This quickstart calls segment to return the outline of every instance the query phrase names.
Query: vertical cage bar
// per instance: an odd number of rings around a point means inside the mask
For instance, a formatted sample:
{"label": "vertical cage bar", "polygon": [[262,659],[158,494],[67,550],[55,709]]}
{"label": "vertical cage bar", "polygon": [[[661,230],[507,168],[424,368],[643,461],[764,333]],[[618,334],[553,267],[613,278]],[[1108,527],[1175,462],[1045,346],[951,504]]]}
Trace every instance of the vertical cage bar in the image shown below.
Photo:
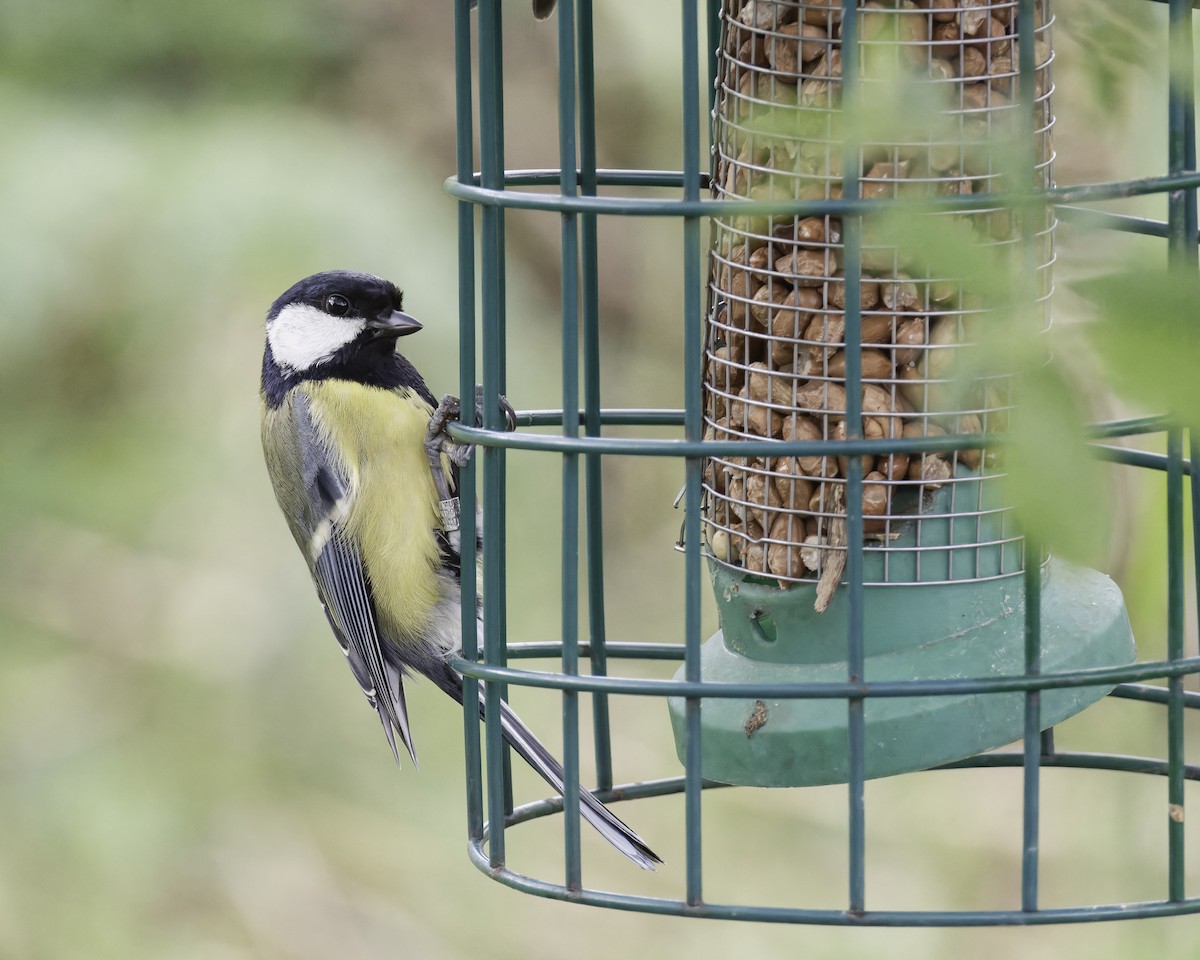
{"label": "vertical cage bar", "polygon": [[[1169,0],[1168,28],[1169,50],[1168,145],[1169,173],[1196,169],[1195,116],[1195,76],[1192,3],[1188,0]],[[1168,898],[1174,902],[1185,898],[1184,749],[1184,677],[1178,676],[1168,679]],[[1182,429],[1174,426],[1168,433],[1167,509],[1168,517],[1168,659],[1175,660],[1183,656],[1184,607]],[[1195,188],[1168,193],[1169,264],[1176,270],[1195,275],[1197,264],[1197,194]],[[1195,500],[1195,477],[1193,473],[1193,504]],[[1197,449],[1193,434],[1192,449]]]}
{"label": "vertical cage bar", "polygon": [[[472,397],[474,392],[476,352],[475,327],[475,224],[473,204],[459,200],[458,208],[459,393],[462,398]],[[456,154],[456,172],[460,182],[469,183],[473,172],[474,131],[473,126],[470,0],[455,0]],[[461,578],[462,648],[464,659],[478,659],[477,583],[473,572],[476,566],[476,510],[475,466],[473,458],[460,470],[459,491],[462,519],[461,540],[462,570],[467,572]],[[483,834],[483,820],[478,680],[465,677],[463,691],[468,838],[476,842]]]}
{"label": "vertical cage bar", "polygon": [[1041,731],[1040,740],[1040,755],[1042,759],[1053,758],[1056,752],[1054,730],[1053,726]]}
{"label": "vertical cage bar", "polygon": [[[1184,657],[1184,517],[1182,451],[1183,445],[1182,428],[1174,425],[1168,432],[1167,505],[1168,594],[1167,659],[1173,662]],[[1171,676],[1168,681],[1167,727],[1168,785],[1168,899],[1179,902],[1185,898],[1184,791],[1185,784],[1184,721],[1184,676]]]}
{"label": "vertical cage bar", "polygon": [[[844,259],[844,336],[846,415],[846,437],[850,440],[862,439],[861,302],[861,259],[862,217],[850,215],[843,217]],[[863,479],[861,459],[849,456],[847,463],[845,494],[847,605],[847,680],[853,684],[864,681],[863,604]],[[865,702],[861,696],[848,699],[848,823],[849,827],[848,908],[852,914],[865,911]],[[857,0],[842,0],[841,50],[842,54],[842,107],[852,115],[861,107],[858,99],[859,59]],[[843,198],[853,201],[860,198],[861,144],[852,136],[843,145]]]}
{"label": "vertical cage bar", "polygon": [[[489,369],[484,367],[484,393],[491,398],[507,393],[507,317],[506,224],[504,208],[498,208],[495,223],[498,274],[496,278],[495,307],[490,341],[485,333],[485,357],[495,357],[490,389],[487,380]],[[488,538],[498,541],[498,556],[503,559],[507,533],[507,448],[498,447],[493,450],[490,465],[491,474],[485,481],[485,491],[494,490],[491,501],[485,500],[485,514],[488,518]],[[493,133],[496,162],[492,172],[493,186],[503,189],[505,168],[503,41],[501,9],[497,0],[497,27],[495,36],[497,69],[491,107],[496,112]],[[507,664],[507,565],[497,561],[494,577],[492,608],[497,627],[496,642],[499,654]],[[505,815],[513,812],[512,753],[505,745],[501,753]],[[493,430],[505,429],[500,410],[496,402],[487,402],[482,425]],[[509,695],[508,684],[500,684],[499,697],[507,701]]]}
{"label": "vertical cage bar", "polygon": [[[591,673],[602,676],[607,674],[604,574],[602,456],[591,452],[584,457],[586,504],[586,532],[589,632]],[[601,402],[597,217],[591,213],[579,216],[581,236],[582,333],[584,356],[584,427],[586,436],[599,436]],[[590,196],[596,196],[596,114],[593,9],[592,0],[579,0],[578,18],[579,123],[580,193]],[[594,745],[597,789],[606,790],[613,786],[609,701],[606,693],[593,694]]]}
{"label": "vertical cage bar", "polygon": [[721,34],[721,13],[722,7],[721,0],[707,0],[707,10],[706,35],[708,108],[709,116],[714,116],[716,107],[716,82],[718,67],[718,60],[719,38]]}
{"label": "vertical cage bar", "polygon": [[[562,380],[563,434],[569,438],[579,435],[579,227],[576,214],[564,212],[561,216],[562,293]],[[567,452],[562,455],[562,671],[568,675],[578,674],[579,588],[579,453]],[[576,118],[575,0],[559,0],[558,13],[560,193],[572,197],[578,193]],[[562,691],[564,791],[564,845],[567,889],[577,890],[581,887],[579,747],[578,692]]]}
{"label": "vertical cage bar", "polygon": [[1189,428],[1189,482],[1191,498],[1191,509],[1193,557],[1196,601],[1200,604],[1200,474],[1200,431],[1194,428]]}
{"label": "vertical cage bar", "polygon": [[[696,442],[702,438],[701,395],[701,254],[699,217],[683,218],[683,327],[685,439]],[[689,456],[686,461],[684,537],[685,549],[685,678],[690,682],[699,682],[701,637],[700,602],[701,583],[700,524],[702,458]],[[698,25],[698,0],[682,0],[682,21],[683,193],[685,201],[699,200],[701,179],[700,163]],[[686,699],[685,718],[687,733],[685,776],[686,895],[688,905],[698,905],[702,899],[702,793],[700,735],[700,698],[690,697]]]}
{"label": "vertical cage bar", "polygon": [[[1192,0],[1169,0],[1168,30],[1169,48],[1169,141],[1168,145],[1169,173],[1174,174],[1196,169],[1195,88],[1195,75]],[[1196,268],[1197,262],[1197,190],[1193,188],[1168,193],[1168,226],[1170,249],[1170,262],[1175,266]]]}
{"label": "vertical cage bar", "polygon": [[[1038,301],[1037,283],[1041,227],[1045,219],[1045,206],[1038,201],[1035,191],[1042,186],[1038,169],[1038,149],[1034,141],[1039,124],[1035,111],[1039,109],[1037,100],[1035,0],[1019,0],[1017,11],[1018,63],[1018,94],[1021,107],[1018,127],[1019,145],[1016,157],[1018,169],[1010,187],[1019,219],[1022,241],[1021,246],[1023,267],[1019,279],[1018,309],[1032,311]],[[1039,563],[1040,558],[1034,556],[1034,564]],[[1027,550],[1026,561],[1030,558]]]}
{"label": "vertical cage bar", "polygon": [[[1038,301],[1037,266],[1039,261],[1040,229],[1046,214],[1033,193],[1038,186],[1038,151],[1034,140],[1039,124],[1035,114],[1037,102],[1035,1],[1019,0],[1017,11],[1018,61],[1019,127],[1018,170],[1011,186],[1019,215],[1023,259],[1017,309],[1032,310]],[[1038,910],[1041,743],[1040,731],[1041,705],[1040,690],[1027,690],[1024,697],[1021,902],[1023,911],[1032,912]],[[1025,627],[1024,669],[1028,677],[1041,672],[1041,551],[1037,542],[1026,536],[1024,557]]]}
{"label": "vertical cage bar", "polygon": [[[484,0],[479,10],[480,109],[480,158],[481,184],[497,190],[503,187],[501,0]],[[500,448],[484,447],[482,464],[485,520],[483,555],[484,650],[487,663],[505,665],[506,661],[502,631],[503,559],[503,499],[501,495],[503,464]],[[504,262],[503,239],[503,210],[499,207],[485,207],[482,213],[482,342],[483,351],[482,378],[485,397],[494,397],[500,392]],[[500,725],[500,700],[503,694],[502,684],[486,685],[485,751],[488,789],[489,853],[493,867],[505,863],[504,818],[511,806],[505,748]],[[491,402],[484,404],[484,425],[494,428],[497,412]]]}
{"label": "vertical cage bar", "polygon": [[[1022,910],[1033,913],[1038,908],[1040,794],[1040,765],[1042,742],[1040,731],[1040,691],[1028,690],[1025,694],[1023,749],[1023,812],[1021,894]],[[1026,567],[1024,577],[1025,605],[1025,645],[1024,656],[1026,677],[1039,675],[1041,666],[1041,578],[1040,549],[1036,541],[1026,535]]]}

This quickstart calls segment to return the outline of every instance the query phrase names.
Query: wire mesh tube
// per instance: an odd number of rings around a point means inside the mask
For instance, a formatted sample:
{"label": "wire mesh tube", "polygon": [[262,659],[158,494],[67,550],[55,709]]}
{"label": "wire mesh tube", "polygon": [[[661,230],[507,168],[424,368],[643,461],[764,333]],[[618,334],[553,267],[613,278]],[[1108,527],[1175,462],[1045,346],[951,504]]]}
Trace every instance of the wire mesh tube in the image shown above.
{"label": "wire mesh tube", "polygon": [[[978,247],[1018,264],[1032,234],[1033,260],[1024,262],[1029,295],[1024,309],[1048,324],[1054,217],[1041,206],[1023,231],[1011,207],[999,205],[966,213],[920,207],[939,198],[1014,190],[1015,171],[1027,188],[1051,186],[1051,16],[1042,0],[1035,5],[1035,99],[1033,123],[1020,113],[1016,1],[930,0],[859,4],[856,82],[844,83],[842,7],[839,3],[724,0],[714,116],[715,197],[812,200],[812,214],[780,217],[725,217],[714,220],[704,387],[707,438],[846,439],[847,317],[856,295],[861,334],[862,437],[888,439],[1003,432],[1013,401],[1013,377],[994,370],[963,385],[958,358],[1007,308],[970,279],[941,269],[918,244],[903,242],[904,219],[937,217]],[[1004,473],[995,453],[977,448],[923,455],[898,453],[861,459],[865,583],[896,583],[983,579],[1020,573],[1022,543],[995,487]],[[785,586],[839,572],[845,555],[848,463],[844,456],[712,458],[706,468],[706,540],[713,559]],[[847,276],[843,222],[820,205],[841,198],[851,156],[861,197],[883,202],[861,220],[861,282]]]}

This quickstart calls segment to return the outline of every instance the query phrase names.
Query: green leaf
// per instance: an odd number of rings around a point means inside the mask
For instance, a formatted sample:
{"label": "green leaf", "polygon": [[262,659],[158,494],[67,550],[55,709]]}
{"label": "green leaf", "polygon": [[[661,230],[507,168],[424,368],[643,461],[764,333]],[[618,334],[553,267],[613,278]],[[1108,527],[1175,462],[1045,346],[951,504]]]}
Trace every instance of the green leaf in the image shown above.
{"label": "green leaf", "polygon": [[1089,339],[1101,357],[1112,387],[1130,403],[1154,413],[1169,413],[1194,424],[1200,411],[1200,282],[1193,275],[1159,270],[1130,270],[1074,283],[1071,287],[1094,306],[1097,316],[1089,328]]}

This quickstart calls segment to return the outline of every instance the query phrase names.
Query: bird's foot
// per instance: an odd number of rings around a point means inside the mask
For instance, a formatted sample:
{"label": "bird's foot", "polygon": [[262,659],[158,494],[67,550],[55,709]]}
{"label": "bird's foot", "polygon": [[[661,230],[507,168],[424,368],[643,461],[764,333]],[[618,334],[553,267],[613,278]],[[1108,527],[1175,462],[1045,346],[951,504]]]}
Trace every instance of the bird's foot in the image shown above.
{"label": "bird's foot", "polygon": [[446,431],[447,424],[461,419],[461,401],[453,395],[445,395],[431,417],[424,443],[427,456],[431,464],[440,467],[440,459],[443,454],[459,467],[464,466],[470,459],[474,445],[459,443],[450,438]]}
{"label": "bird's foot", "polygon": [[[453,421],[461,421],[462,411],[461,401],[452,395],[445,395],[431,417],[425,440],[426,453],[432,465],[444,455],[459,467],[464,466],[469,460],[474,449],[473,445],[460,443],[450,438],[446,431],[447,425]],[[516,427],[515,411],[504,395],[498,395],[498,405],[503,415],[505,429],[511,431]],[[476,390],[474,424],[478,427],[483,425],[485,404],[482,386],[478,386]]]}
{"label": "bird's foot", "polygon": [[[516,427],[516,416],[513,407],[503,394],[498,394],[497,398],[499,407],[504,417],[504,430],[513,431]],[[476,426],[482,427],[484,422],[484,395],[482,385],[476,385],[475,408]]]}

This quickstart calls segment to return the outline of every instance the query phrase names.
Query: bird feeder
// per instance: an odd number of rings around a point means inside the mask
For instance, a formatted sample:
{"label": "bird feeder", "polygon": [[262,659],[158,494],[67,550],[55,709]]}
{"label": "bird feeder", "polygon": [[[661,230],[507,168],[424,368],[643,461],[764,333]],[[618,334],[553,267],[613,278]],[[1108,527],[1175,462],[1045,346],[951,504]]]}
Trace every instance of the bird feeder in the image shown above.
{"label": "bird feeder", "polygon": [[[1168,623],[1164,658],[1137,661],[1120,591],[1102,574],[1043,556],[1006,503],[1004,437],[1021,394],[1018,370],[972,366],[972,354],[1007,324],[1048,325],[1057,218],[1168,238],[1173,268],[1196,274],[1196,172],[1190,0],[1169,0],[1170,168],[1154,178],[1085,186],[1056,186],[1051,171],[1053,20],[1046,0],[713,0],[680,4],[680,170],[607,170],[597,167],[596,44],[591,0],[559,0],[556,12],[559,154],[541,170],[508,170],[504,142],[504,32],[499,0],[455,0],[458,167],[445,188],[459,203],[460,395],[506,393],[520,408],[521,390],[507,383],[509,354],[529,346],[506,337],[506,213],[552,217],[561,236],[561,406],[519,416],[513,433],[488,409],[482,426],[452,425],[450,435],[479,449],[462,474],[462,544],[474,543],[477,503],[488,519],[482,554],[482,635],[476,631],[474,579],[463,577],[464,728],[468,854],[484,874],[523,892],[585,904],[691,917],[847,925],[969,925],[1055,923],[1200,912],[1200,894],[1185,885],[1184,782],[1200,775],[1184,758],[1184,711],[1200,709],[1183,678],[1200,674],[1200,658],[1183,653],[1185,430],[1165,416],[1099,425],[1097,440],[1166,432],[1166,456],[1099,444],[1100,456],[1166,476]],[[993,768],[1021,782],[1022,819],[1012,893],[990,908],[881,909],[866,890],[866,779],[928,768]],[[1055,767],[1164,778],[1167,788],[1162,895],[1148,901],[1046,905],[1039,896],[1041,771]],[[751,806],[767,786],[847,783],[846,890],[840,906],[713,898],[700,823],[709,788],[737,783]],[[674,218],[679,227],[682,409],[646,410],[601,406],[600,218],[616,229],[647,217]],[[618,454],[670,459],[684,471],[680,641],[606,636],[601,464]],[[506,606],[506,454],[517,449],[561,470],[563,503],[560,551],[562,586],[552,642],[509,635]],[[595,794],[636,824],[640,800],[679,795],[677,859],[661,871],[673,892],[660,896],[598,887],[584,867],[580,833],[581,703],[593,706]],[[506,687],[557,691],[562,704],[565,794],[512,807],[498,703]],[[1163,758],[1058,748],[1053,726],[1099,699],[1158,704],[1165,726]],[[616,693],[659,701],[678,748],[655,780],[622,783]],[[999,261],[1018,261],[1012,298],[905,241],[905,222],[914,236],[955,229]],[[530,820],[561,817],[563,874],[537,877],[511,863],[505,837]],[[1079,206],[1141,192],[1168,195],[1167,221],[1137,220]],[[702,593],[711,587],[720,612],[720,633],[702,636]],[[936,771],[908,777],[937,787]]]}
{"label": "bird feeder", "polygon": [[[1020,671],[1024,662],[1024,565],[1033,562],[1004,498],[1004,463],[985,438],[1006,429],[1014,403],[1014,375],[994,368],[966,383],[963,357],[1022,310],[1022,321],[1048,324],[1055,220],[1048,204],[939,210],[939,197],[1002,196],[1019,156],[1030,162],[1033,190],[1052,187],[1051,22],[1042,0],[1032,6],[1032,114],[1019,96],[1020,39],[1015,0],[982,0],[969,4],[865,3],[848,23],[839,3],[732,0],[724,6],[717,62],[712,195],[719,200],[790,199],[798,212],[714,219],[704,382],[706,436],[714,440],[826,441],[977,438],[926,452],[890,447],[860,456],[774,454],[713,457],[705,467],[705,534],[722,631],[705,646],[702,675],[729,682],[836,681],[851,672],[875,681],[982,677]],[[703,773],[712,780],[765,786],[804,785],[845,781],[847,713],[838,701],[727,700],[704,705]],[[872,702],[865,711],[866,776],[883,776],[961,759],[1019,738],[1024,718],[1020,695],[975,694]],[[1044,565],[1041,667],[1048,670],[1114,666],[1132,661],[1135,649],[1120,592],[1106,576],[1052,561]],[[903,244],[903,229],[933,217],[956,242],[976,245],[1002,269],[1015,263],[1029,270],[998,296],[938,267],[918,244]],[[847,642],[847,592],[840,588],[850,553],[861,557],[863,669],[851,669]],[[1049,728],[1108,693],[1102,686],[1047,694],[1040,721]],[[672,712],[683,752],[684,705],[677,699]],[[828,201],[862,200],[849,217]]]}

